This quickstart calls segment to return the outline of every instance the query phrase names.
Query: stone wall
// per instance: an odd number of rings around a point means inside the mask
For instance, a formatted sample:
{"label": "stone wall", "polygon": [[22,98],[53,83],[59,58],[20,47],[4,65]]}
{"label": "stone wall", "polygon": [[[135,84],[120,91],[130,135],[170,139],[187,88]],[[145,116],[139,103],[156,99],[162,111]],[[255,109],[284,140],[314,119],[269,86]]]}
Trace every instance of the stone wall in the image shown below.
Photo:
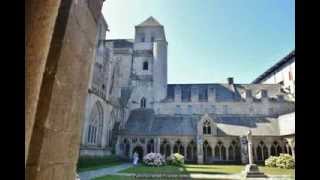
{"label": "stone wall", "polygon": [[84,113],[85,101],[89,80],[90,68],[94,59],[96,43],[97,23],[94,17],[96,14],[100,14],[102,3],[89,10],[87,2],[83,0],[79,1],[35,1],[27,1],[27,36],[27,59],[28,63],[26,69],[31,71],[27,71],[27,93],[28,103],[32,106],[27,110],[26,127],[26,179],[34,180],[53,179],[59,179],[74,180],[79,151],[81,128]]}

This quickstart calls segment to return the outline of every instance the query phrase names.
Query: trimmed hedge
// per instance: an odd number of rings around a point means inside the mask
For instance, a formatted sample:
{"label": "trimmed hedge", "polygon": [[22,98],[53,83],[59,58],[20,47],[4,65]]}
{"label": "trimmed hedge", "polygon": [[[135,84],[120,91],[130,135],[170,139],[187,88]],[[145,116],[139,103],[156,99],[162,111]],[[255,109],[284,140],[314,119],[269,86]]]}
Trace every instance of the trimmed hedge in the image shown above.
{"label": "trimmed hedge", "polygon": [[293,157],[291,155],[287,154],[280,154],[280,156],[271,156],[267,159],[265,161],[265,166],[271,167],[275,167],[287,169],[293,169],[295,167],[295,163]]}
{"label": "trimmed hedge", "polygon": [[176,154],[172,154],[168,157],[167,162],[171,165],[178,166],[182,166],[184,163],[184,156],[178,153],[174,153]]}

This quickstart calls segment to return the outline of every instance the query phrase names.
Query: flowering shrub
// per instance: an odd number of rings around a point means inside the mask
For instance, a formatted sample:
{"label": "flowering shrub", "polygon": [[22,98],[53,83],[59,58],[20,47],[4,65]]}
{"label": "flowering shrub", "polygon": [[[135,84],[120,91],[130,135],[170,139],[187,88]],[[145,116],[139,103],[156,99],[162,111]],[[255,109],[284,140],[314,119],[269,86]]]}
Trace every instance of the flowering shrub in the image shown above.
{"label": "flowering shrub", "polygon": [[168,161],[170,165],[180,166],[184,164],[184,156],[178,153],[174,153],[176,154],[172,154],[168,157],[167,161]]}
{"label": "flowering shrub", "polygon": [[166,162],[164,157],[159,153],[149,153],[147,154],[143,157],[143,161],[146,165],[151,166],[161,166],[165,164],[165,162]]}
{"label": "flowering shrub", "polygon": [[288,154],[279,154],[281,155],[277,158],[276,162],[276,166],[282,168],[289,169],[293,169],[295,165],[295,164],[294,160],[292,156]]}
{"label": "flowering shrub", "polygon": [[269,167],[276,167],[281,168],[290,169],[294,168],[295,164],[294,160],[292,156],[288,154],[279,154],[281,155],[277,157],[275,156],[271,156],[266,160],[265,161],[265,165]]}
{"label": "flowering shrub", "polygon": [[265,166],[270,167],[276,167],[276,162],[278,158],[275,156],[270,156],[269,158],[265,160]]}

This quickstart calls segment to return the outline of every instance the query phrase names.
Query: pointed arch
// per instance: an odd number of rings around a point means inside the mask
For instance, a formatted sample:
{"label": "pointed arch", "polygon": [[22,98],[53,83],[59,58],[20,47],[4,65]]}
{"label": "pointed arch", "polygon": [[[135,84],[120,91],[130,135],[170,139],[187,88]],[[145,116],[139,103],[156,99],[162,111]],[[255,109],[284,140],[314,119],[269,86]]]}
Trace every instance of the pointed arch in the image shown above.
{"label": "pointed arch", "polygon": [[194,162],[196,162],[197,156],[197,148],[196,144],[192,139],[189,144],[187,146],[187,153],[186,157],[187,161]]}
{"label": "pointed arch", "polygon": [[140,101],[140,107],[142,108],[146,108],[146,98],[144,97],[142,97]]}
{"label": "pointed arch", "polygon": [[97,101],[92,108],[90,113],[88,126],[87,135],[87,144],[92,145],[97,145],[97,146],[101,145],[103,124],[103,108],[100,102],[98,101]]}
{"label": "pointed arch", "polygon": [[147,144],[147,153],[153,153],[154,152],[154,148],[155,144],[153,139],[150,139]]}
{"label": "pointed arch", "polygon": [[203,144],[203,149],[204,161],[205,163],[209,163],[212,159],[212,149],[210,145],[206,139]]}
{"label": "pointed arch", "polygon": [[173,153],[178,153],[184,155],[184,148],[180,140],[177,140],[175,143],[173,150]]}

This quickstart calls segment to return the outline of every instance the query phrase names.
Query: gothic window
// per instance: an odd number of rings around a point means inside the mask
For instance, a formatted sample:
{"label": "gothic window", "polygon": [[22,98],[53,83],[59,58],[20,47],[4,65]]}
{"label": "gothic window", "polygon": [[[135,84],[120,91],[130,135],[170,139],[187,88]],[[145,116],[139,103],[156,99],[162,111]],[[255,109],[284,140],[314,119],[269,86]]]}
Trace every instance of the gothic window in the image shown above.
{"label": "gothic window", "polygon": [[203,134],[211,134],[211,125],[209,120],[205,120],[203,124]]}
{"label": "gothic window", "polygon": [[143,70],[148,70],[148,62],[146,61],[144,62],[143,63]]}
{"label": "gothic window", "polygon": [[161,143],[160,148],[160,153],[166,157],[170,156],[171,152],[170,144],[169,144],[167,140],[165,140]]}
{"label": "gothic window", "polygon": [[142,108],[146,108],[146,99],[143,97],[140,102],[140,107]]}
{"label": "gothic window", "polygon": [[239,149],[235,141],[232,141],[232,142],[228,149],[229,159],[230,160],[235,160],[237,159],[238,161],[238,155],[237,153],[239,152],[237,152]]}
{"label": "gothic window", "polygon": [[185,86],[181,88],[181,101],[184,102],[190,102],[191,100],[191,87],[189,86]]}
{"label": "gothic window", "polygon": [[207,87],[199,87],[199,101],[202,102],[207,102],[208,100],[208,91]]}
{"label": "gothic window", "polygon": [[187,155],[186,157],[188,161],[190,161],[195,162],[197,157],[197,149],[196,145],[193,140],[188,144],[187,149]]}
{"label": "gothic window", "polygon": [[89,122],[87,134],[87,143],[93,145],[101,145],[102,130],[103,122],[103,110],[101,105],[99,102],[95,102],[97,103],[93,106],[89,119]]}
{"label": "gothic window", "polygon": [[219,160],[226,160],[226,149],[222,142],[220,140],[215,147],[215,158]]}
{"label": "gothic window", "polygon": [[138,139],[134,137],[133,139],[132,137],[132,142],[135,143],[137,143]]}
{"label": "gothic window", "polygon": [[168,86],[167,89],[167,95],[168,99],[172,99],[173,100],[175,96],[174,86]]}
{"label": "gothic window", "polygon": [[175,144],[174,146],[173,153],[178,153],[184,155],[184,148],[180,141],[178,140]]}
{"label": "gothic window", "polygon": [[282,150],[277,141],[274,141],[274,142],[271,147],[270,152],[271,150],[270,154],[273,156],[279,156],[280,154],[281,152],[282,154]]}
{"label": "gothic window", "polygon": [[147,153],[151,153],[154,152],[154,140],[152,139],[148,141],[147,148]]}
{"label": "gothic window", "polygon": [[203,145],[204,162],[210,162],[212,158],[212,149],[208,142],[206,140]]}
{"label": "gothic window", "polygon": [[263,161],[268,158],[269,154],[268,156],[268,149],[266,145],[265,145],[263,141],[261,141],[257,147],[257,160],[259,161]]}

